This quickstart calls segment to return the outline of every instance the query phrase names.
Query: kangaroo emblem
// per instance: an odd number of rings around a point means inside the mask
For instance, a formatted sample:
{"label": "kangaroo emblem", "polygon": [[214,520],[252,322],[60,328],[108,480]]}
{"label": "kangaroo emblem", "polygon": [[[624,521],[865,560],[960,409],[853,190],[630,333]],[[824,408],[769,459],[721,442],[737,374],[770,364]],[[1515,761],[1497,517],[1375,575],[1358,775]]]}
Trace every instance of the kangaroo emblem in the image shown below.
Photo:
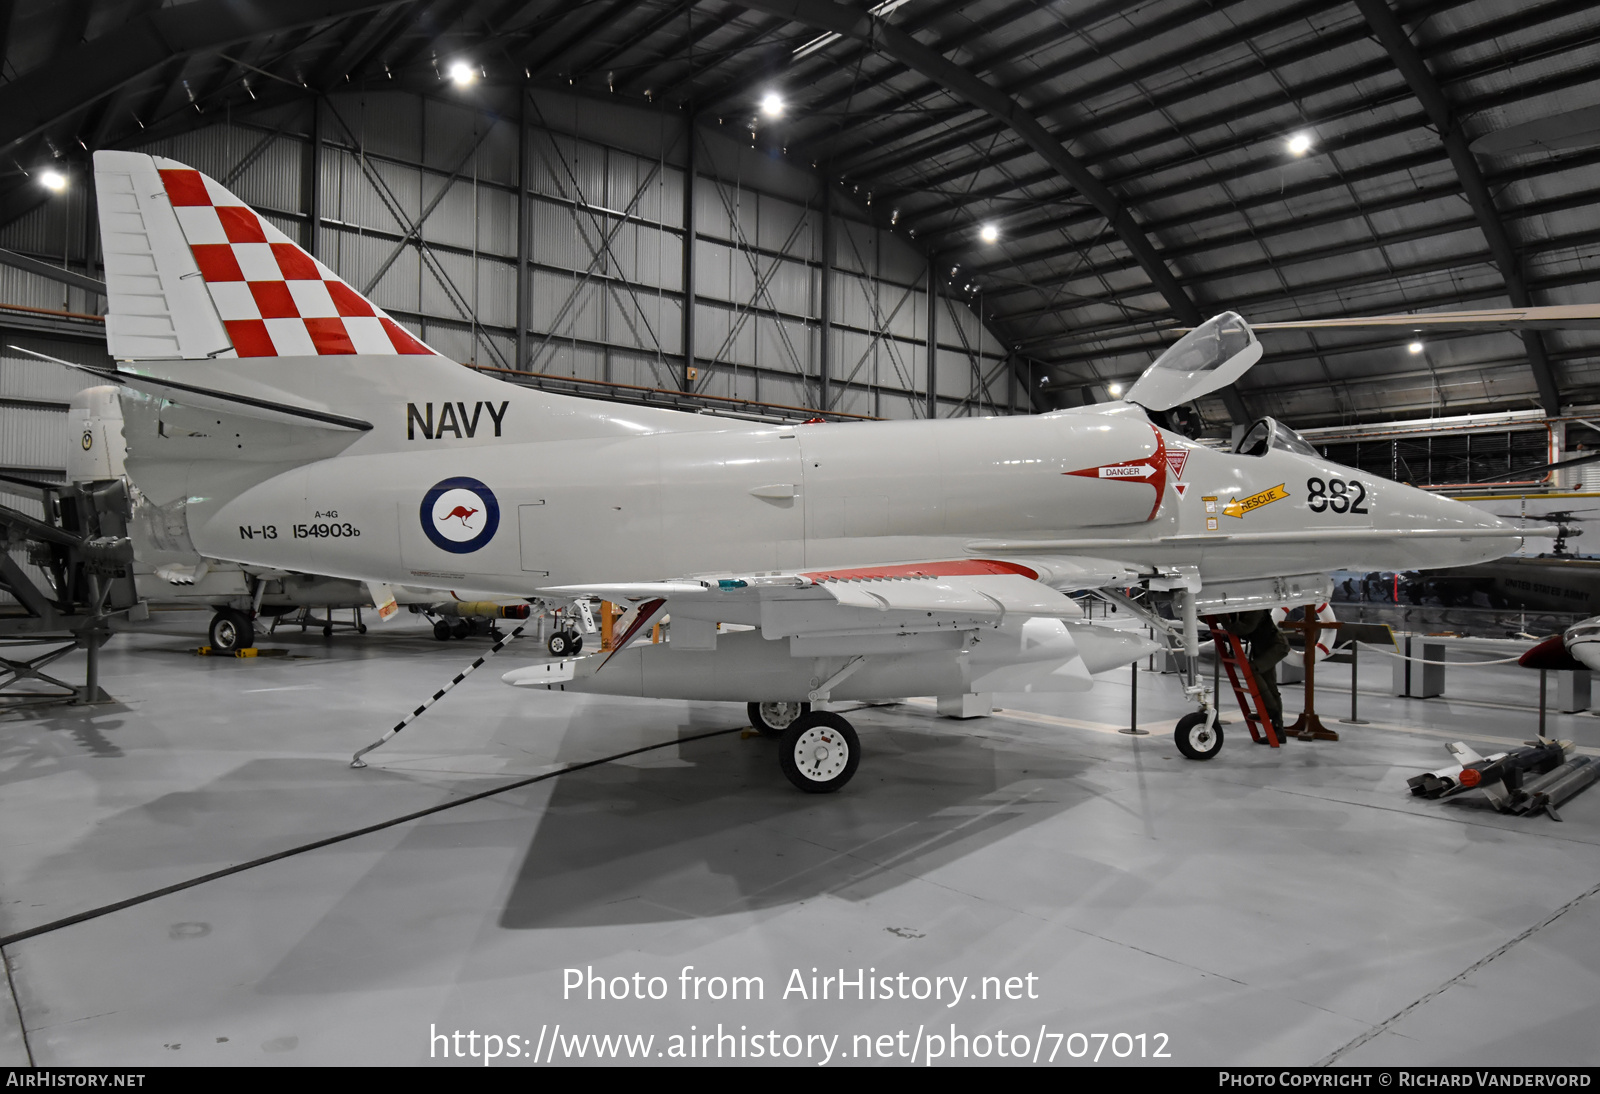
{"label": "kangaroo emblem", "polygon": [[467,527],[467,520],[479,511],[477,508],[468,508],[464,506],[458,505],[444,517],[440,519],[440,523],[446,520],[459,517],[464,527]]}

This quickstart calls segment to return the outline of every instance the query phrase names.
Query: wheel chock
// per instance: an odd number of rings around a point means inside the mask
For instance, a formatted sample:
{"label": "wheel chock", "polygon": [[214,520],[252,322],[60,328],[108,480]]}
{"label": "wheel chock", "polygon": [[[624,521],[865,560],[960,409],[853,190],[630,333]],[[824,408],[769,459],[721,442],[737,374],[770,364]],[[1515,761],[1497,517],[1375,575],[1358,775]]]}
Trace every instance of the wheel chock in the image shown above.
{"label": "wheel chock", "polygon": [[288,649],[254,647],[230,651],[217,649],[209,646],[202,646],[195,650],[196,656],[214,656],[244,658],[286,656],[290,653]]}

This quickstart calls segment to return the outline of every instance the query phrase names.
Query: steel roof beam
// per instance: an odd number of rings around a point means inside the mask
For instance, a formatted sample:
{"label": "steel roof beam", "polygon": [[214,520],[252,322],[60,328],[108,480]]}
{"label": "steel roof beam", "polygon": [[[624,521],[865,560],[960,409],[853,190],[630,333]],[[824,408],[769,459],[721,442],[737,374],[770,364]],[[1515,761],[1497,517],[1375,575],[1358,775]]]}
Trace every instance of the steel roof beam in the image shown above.
{"label": "steel roof beam", "polygon": [[[1260,73],[1253,64],[1242,70],[1232,67],[1201,82],[1181,84],[1167,92],[1135,101],[1122,108],[1097,116],[1092,124],[1061,130],[1062,140],[1089,134],[1236,84]],[[1479,44],[1508,31],[1565,17],[1589,0],[1558,0],[1511,17],[1461,31],[1426,47],[1427,56]],[[1291,88],[1296,102],[1395,71],[1391,61],[1375,59]],[[1010,148],[999,154],[978,156],[884,196],[888,198],[925,192],[927,188],[965,178],[984,167],[1013,161],[1027,155],[1027,149]],[[1368,38],[1363,25],[1341,31],[1330,31],[1308,44],[1264,58],[1273,68],[1280,69],[1311,59],[1340,46]],[[1235,126],[1240,118],[1282,106],[1282,95],[1276,92],[1269,96],[1228,106],[1186,123],[1197,131],[1216,125]],[[1500,51],[1490,62],[1451,75],[1450,82],[1471,81],[1524,60],[1543,59],[1548,51],[1544,42],[1509,54]],[[915,147],[912,162],[970,144],[997,130],[990,127],[934,139]],[[1173,141],[1174,135],[1163,127],[1129,143],[1097,152],[1089,163],[1125,156]],[[1413,96],[1402,82],[1400,92],[1306,120],[1315,126]],[[1272,137],[1280,128],[1267,127],[1223,146],[1229,150]],[[847,170],[880,174],[897,166],[881,162],[847,165]],[[1077,93],[1043,103],[1042,112],[1069,107],[1077,102]],[[918,216],[932,216],[960,206],[947,200],[918,211]],[[1156,170],[1167,169],[1197,157],[1186,154],[1154,166]],[[1017,185],[1029,185],[1048,178],[1048,173],[1038,172],[1018,180]],[[971,194],[986,197],[996,187],[987,187]],[[1491,104],[1473,101],[1474,110]],[[1483,99],[1504,99],[1504,92]]]}
{"label": "steel roof beam", "polygon": [[[1483,174],[1441,88],[1417,48],[1385,0],[1355,0],[1358,8],[1416,95],[1437,130],[1500,271],[1513,307],[1528,307],[1533,303],[1519,260]],[[1560,415],[1561,396],[1554,368],[1549,360],[1540,331],[1526,331],[1522,337],[1539,392],[1540,402],[1549,416]]]}
{"label": "steel roof beam", "polygon": [[241,5],[232,0],[198,0],[148,13],[67,52],[55,62],[33,70],[0,88],[0,147],[9,147],[41,132],[114,91],[152,73],[175,60],[389,6],[372,0],[277,0],[271,5]]}
{"label": "steel roof beam", "polygon": [[[1204,317],[1122,202],[1069,151],[1058,142],[1022,106],[993,87],[881,19],[828,0],[739,0],[744,6],[867,43],[1005,123],[1043,159],[1067,178],[1110,224],[1113,230],[1138,260],[1146,276],[1180,322],[1193,326],[1202,322]],[[1230,413],[1242,421],[1249,418],[1241,399],[1230,387],[1227,397]]]}
{"label": "steel roof beam", "polygon": [[681,17],[693,0],[680,0],[629,33],[623,41],[616,45],[603,48],[599,55],[583,64],[572,73],[573,79],[581,79],[616,60],[637,47]]}
{"label": "steel roof beam", "polygon": [[516,64],[530,72],[537,72],[566,54],[578,44],[586,42],[600,30],[640,4],[644,0],[615,0],[587,18],[574,23],[567,32],[558,36],[552,35],[548,44],[537,39],[512,58]]}
{"label": "steel roof beam", "polygon": [[[1068,363],[1076,359],[1096,359],[1114,351],[1095,349],[1079,355],[1047,355],[1040,347],[1082,344],[1086,332],[1106,337],[1140,328],[1149,330],[1154,321],[1147,320],[1136,323],[1107,323],[1094,328],[1077,328],[1012,340],[1012,344],[1033,353],[1052,364]],[[1418,310],[1428,310],[1461,305],[1469,301],[1490,300],[1503,295],[1503,291],[1488,289],[1463,291],[1456,289],[1407,298],[1395,306]],[[1581,268],[1575,271],[1535,278],[1530,281],[1530,288],[1543,291],[1580,285],[1593,285],[1594,271]],[[1331,312],[1317,312],[1300,316],[1304,319],[1337,318],[1349,315],[1349,308],[1341,308]],[[1127,348],[1113,352],[1134,352]],[[1283,299],[1294,303],[1294,298],[1289,296]]]}
{"label": "steel roof beam", "polygon": [[[1076,106],[1105,91],[1119,89],[1193,61],[1198,54],[1219,52],[1337,5],[1341,0],[1304,0],[1299,4],[1282,7],[1252,21],[1231,27],[1227,33],[1185,44],[1183,48],[1072,89],[1070,95],[1056,96],[1034,108],[1042,115],[1067,105]],[[1168,16],[1151,27],[1141,26],[1086,49],[1090,59],[1148,42],[1156,35],[1194,22],[1195,14],[1185,11]],[[844,170],[870,172],[874,164],[850,163],[851,157],[878,154],[888,145],[909,139],[932,126],[919,119],[897,131],[857,144],[839,155]],[[1000,87],[1005,94],[1021,95],[1084,64],[1086,59],[1077,52]],[[1039,43],[1027,36],[1020,43],[984,57],[971,66],[974,71],[992,71],[1023,56],[1038,53]],[[915,99],[939,92],[936,83],[907,90],[906,98]],[[973,138],[980,139],[1000,130],[989,124]],[[964,42],[937,43],[935,49],[955,49]],[[1338,35],[1339,31],[1325,31],[1316,41]],[[1232,5],[1236,0],[1214,5],[1216,11]],[[1319,47],[1318,52],[1330,51],[1337,43]],[[847,127],[840,135],[851,134],[859,125]],[[1101,118],[1095,117],[1094,127],[1101,128]],[[870,90],[870,83],[859,90]],[[826,105],[826,97],[817,107]]]}
{"label": "steel roof beam", "polygon": [[[1286,234],[1340,223],[1378,212],[1390,211],[1459,195],[1460,186],[1448,183],[1366,205],[1352,205],[1310,218],[1293,218],[1257,225],[1182,247],[1167,248],[1164,253],[1171,259],[1185,258]],[[1301,264],[1402,242],[1434,237],[1477,228],[1477,220],[1469,212],[1466,216],[1436,222],[1405,232],[1386,235],[1376,244],[1370,237],[1317,249],[1275,255],[1269,258],[1205,271],[1197,277],[1212,278],[1260,272],[1287,265]],[[1135,266],[1128,256],[1113,255],[1107,262],[1082,267],[1067,274],[1029,280],[1025,283],[995,285],[984,289],[988,300],[1099,277]],[[1600,189],[1577,192],[1510,209],[1504,214],[1507,220],[1521,220],[1600,204]],[[1564,235],[1559,238],[1518,249],[1527,254],[1573,245],[1574,236]],[[1062,254],[1076,253],[1073,248],[1063,248]],[[1592,233],[1581,234],[1586,241]]]}
{"label": "steel roof beam", "polygon": [[[1282,221],[1227,236],[1220,236],[1168,252],[1170,257],[1184,257],[1241,241],[1259,233],[1278,234],[1302,227],[1315,227],[1361,215],[1363,211],[1376,212],[1459,194],[1458,185],[1432,187],[1408,192],[1388,201],[1344,206],[1316,218]],[[1600,165],[1600,150],[1531,162],[1489,176],[1489,182],[1496,187],[1531,178]],[[1158,233],[1173,228],[1189,226],[1208,219],[1272,203],[1261,196],[1216,204],[1166,219],[1147,222],[1147,230]],[[1343,175],[1344,182],[1365,181],[1415,169],[1443,158],[1441,150],[1430,150],[1375,164]],[[1078,253],[1083,243],[1071,241],[985,265],[974,265],[973,274],[993,273],[996,269],[1013,269]],[[1273,198],[1297,198],[1321,189],[1338,188],[1338,179],[1290,189],[1281,194],[1267,195]],[[1042,232],[1094,221],[1090,214],[1073,217],[1060,217]]]}
{"label": "steel roof beam", "polygon": [[[875,55],[870,46],[847,40],[814,53],[783,72],[784,77],[806,87],[808,78],[820,78],[838,71],[852,71],[859,62]],[[869,76],[863,72],[858,85],[853,78],[849,84],[808,103],[808,110],[819,112],[864,93],[907,71],[906,66],[892,58],[883,58],[883,67]],[[947,0],[931,8],[920,5],[900,11],[899,28],[907,34],[930,27],[936,20],[966,7],[966,0]],[[719,105],[735,100],[756,84],[774,77],[771,67],[758,63],[750,75],[741,74],[705,98],[708,103]],[[1036,0],[1026,0],[984,18],[984,30],[991,33],[1030,13],[1037,11]],[[1030,39],[1036,48],[1059,40],[1059,36]],[[941,42],[933,47],[941,52],[954,48],[953,43]],[[1119,7],[1122,0],[1112,0],[1101,7]]]}
{"label": "steel roof beam", "polygon": [[743,6],[869,44],[1005,123],[1042,158],[1069,180],[1113,227],[1172,310],[1184,323],[1200,323],[1201,313],[1121,202],[1070,152],[1049,136],[1041,124],[1015,101],[891,25],[864,12],[827,0],[738,0]]}

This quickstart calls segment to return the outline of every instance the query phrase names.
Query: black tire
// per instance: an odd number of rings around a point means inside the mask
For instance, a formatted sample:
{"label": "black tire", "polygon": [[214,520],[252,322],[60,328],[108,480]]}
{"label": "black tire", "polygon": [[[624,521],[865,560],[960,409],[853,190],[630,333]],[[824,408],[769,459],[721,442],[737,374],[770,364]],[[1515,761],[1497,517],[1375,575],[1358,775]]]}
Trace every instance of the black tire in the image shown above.
{"label": "black tire", "polygon": [[562,631],[557,631],[550,636],[547,643],[547,649],[552,656],[563,657],[572,652],[569,633]]}
{"label": "black tire", "polygon": [[247,614],[231,608],[218,609],[211,622],[208,637],[212,648],[224,652],[253,648],[255,637],[253,622]]}
{"label": "black tire", "polygon": [[449,622],[443,619],[434,620],[432,627],[433,635],[437,641],[447,641],[450,637],[450,627]]}
{"label": "black tire", "polygon": [[784,774],[794,786],[805,792],[818,794],[835,792],[849,782],[859,765],[860,747],[857,735],[848,721],[833,712],[813,711],[794,720],[785,732],[780,746],[779,763]]}
{"label": "black tire", "polygon": [[1206,725],[1207,717],[1204,711],[1197,711],[1185,716],[1178,721],[1175,730],[1175,742],[1180,752],[1188,758],[1195,760],[1208,760],[1214,758],[1222,748],[1224,736],[1220,723],[1215,723],[1208,729]]}
{"label": "black tire", "polygon": [[574,631],[567,634],[571,652],[575,654],[581,651],[583,647],[583,636],[579,633]]}
{"label": "black tire", "polygon": [[357,626],[357,633],[362,635],[366,634],[368,629],[366,624],[362,623]]}
{"label": "black tire", "polygon": [[796,719],[810,713],[812,708],[809,702],[782,701],[761,703],[753,702],[747,704],[747,714],[751,726],[764,736],[776,738],[782,737],[785,732]]}
{"label": "black tire", "polygon": [[453,639],[464,639],[470,635],[472,631],[472,626],[470,620],[460,619],[456,619],[450,623],[450,634]]}
{"label": "black tire", "polygon": [[331,623],[325,623],[322,629],[323,636],[326,638],[330,638],[333,636],[334,628]]}

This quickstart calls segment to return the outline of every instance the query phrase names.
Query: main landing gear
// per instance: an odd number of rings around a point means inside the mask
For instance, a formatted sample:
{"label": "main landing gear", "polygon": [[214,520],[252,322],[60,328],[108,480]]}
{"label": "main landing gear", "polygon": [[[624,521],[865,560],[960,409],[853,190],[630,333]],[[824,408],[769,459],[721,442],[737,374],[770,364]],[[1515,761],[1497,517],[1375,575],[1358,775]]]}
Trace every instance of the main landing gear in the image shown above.
{"label": "main landing gear", "polygon": [[786,701],[782,702],[753,702],[746,705],[750,725],[766,737],[780,738],[794,721],[811,711],[811,704],[807,702]]}
{"label": "main landing gear", "polygon": [[550,654],[556,658],[578,653],[582,648],[583,638],[579,632],[572,630],[557,631],[551,635],[547,643],[547,648]]}
{"label": "main landing gear", "polygon": [[[803,713],[796,713],[782,732],[779,748],[779,767],[792,784],[804,792],[820,794],[836,792],[851,780],[859,764],[861,753],[858,736],[848,721],[834,712],[808,710]],[[796,708],[810,704],[759,704],[767,708]],[[778,715],[774,712],[763,714],[762,720]],[[762,729],[754,715],[751,722]],[[772,735],[762,728],[764,735]]]}
{"label": "main landing gear", "polygon": [[210,624],[209,637],[211,647],[220,652],[230,652],[253,647],[256,635],[252,618],[248,613],[236,609],[224,607],[217,610]]}

